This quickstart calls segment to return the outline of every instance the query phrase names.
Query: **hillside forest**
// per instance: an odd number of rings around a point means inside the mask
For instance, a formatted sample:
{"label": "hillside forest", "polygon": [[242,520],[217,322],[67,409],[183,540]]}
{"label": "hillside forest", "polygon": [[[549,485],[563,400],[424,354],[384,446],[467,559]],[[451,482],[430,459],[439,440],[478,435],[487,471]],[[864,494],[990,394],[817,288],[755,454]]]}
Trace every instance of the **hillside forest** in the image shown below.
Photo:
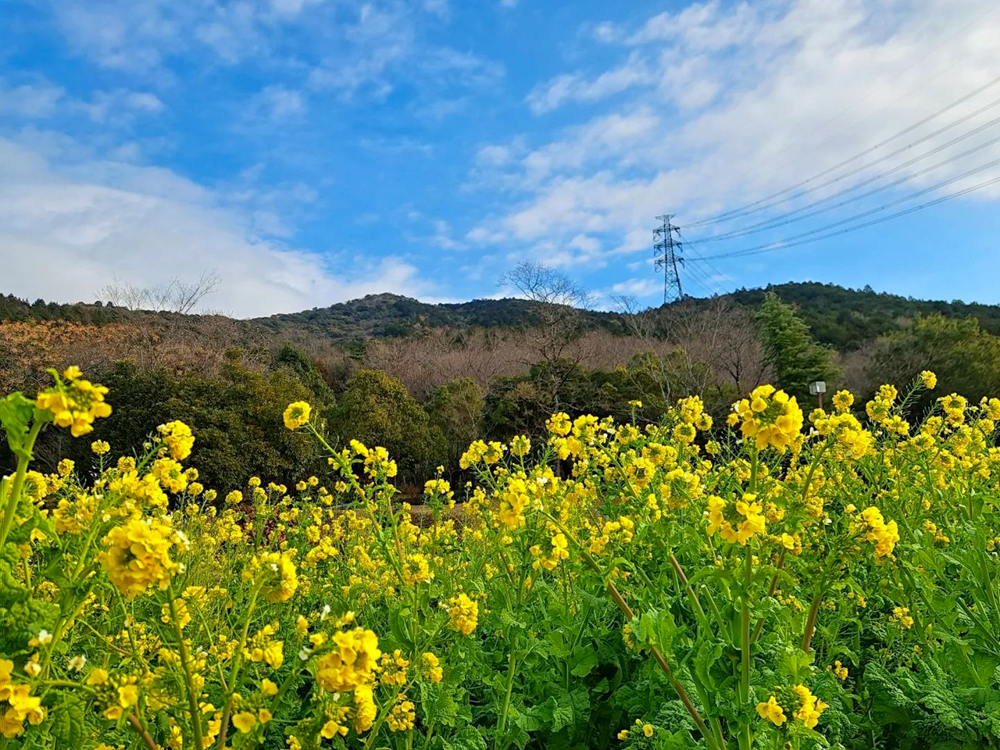
{"label": "hillside forest", "polygon": [[[536,266],[518,298],[432,305],[387,293],[299,313],[241,321],[224,316],[144,311],[101,302],[65,305],[0,296],[0,392],[35,392],[46,380],[45,368],[75,364],[111,390],[116,412],[96,426],[94,438],[119,446],[140,445],[158,424],[181,419],[195,430],[200,447],[193,464],[208,486],[238,486],[250,475],[276,481],[315,474],[323,460],[314,443],[282,427],[281,413],[290,401],[303,400],[314,405],[324,430],[334,445],[353,439],[385,446],[398,463],[402,488],[438,473],[454,479],[460,457],[472,440],[545,435],[545,419],[559,411],[653,422],[680,397],[699,395],[713,417],[724,415],[736,397],[768,381],[797,396],[805,408],[816,404],[807,384],[823,379],[829,394],[846,387],[866,400],[881,383],[906,384],[926,368],[971,400],[1000,392],[1000,306],[925,301],[813,283],[785,284],[707,299],[692,298],[640,312],[630,300],[621,300],[616,313],[588,310],[584,296],[561,275]],[[40,464],[51,470],[61,456],[86,461],[87,443],[52,430],[35,449]],[[0,471],[11,471],[13,459],[0,452]],[[909,407],[917,412],[928,405],[918,401]]]}

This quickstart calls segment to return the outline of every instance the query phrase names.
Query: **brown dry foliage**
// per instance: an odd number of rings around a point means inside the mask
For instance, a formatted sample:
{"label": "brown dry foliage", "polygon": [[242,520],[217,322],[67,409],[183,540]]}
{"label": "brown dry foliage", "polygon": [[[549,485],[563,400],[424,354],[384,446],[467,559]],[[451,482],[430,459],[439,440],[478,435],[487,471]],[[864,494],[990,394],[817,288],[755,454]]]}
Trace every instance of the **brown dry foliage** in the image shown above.
{"label": "brown dry foliage", "polygon": [[[364,366],[382,370],[401,381],[416,398],[424,399],[442,385],[460,377],[469,377],[485,391],[498,377],[526,375],[532,364],[539,360],[536,331],[531,330],[458,332],[447,329],[436,329],[418,338],[385,339],[369,342],[364,358]],[[567,345],[562,352],[563,356],[589,369],[609,370],[628,363],[636,355],[650,350],[663,357],[674,346],[662,341],[645,341],[637,337],[622,336],[602,331],[590,331]]]}
{"label": "brown dry foliage", "polygon": [[237,347],[243,351],[242,366],[263,369],[270,359],[270,343],[265,334],[258,334],[237,322],[220,316],[197,318],[189,325],[148,325],[130,322],[96,325],[56,321],[0,322],[0,393],[15,390],[33,391],[49,381],[44,368],[53,367],[61,369],[72,364],[79,365],[84,372],[95,376],[112,363],[122,361],[131,362],[146,370],[164,368],[178,373],[193,372],[210,376],[218,376],[227,360],[226,350]]}

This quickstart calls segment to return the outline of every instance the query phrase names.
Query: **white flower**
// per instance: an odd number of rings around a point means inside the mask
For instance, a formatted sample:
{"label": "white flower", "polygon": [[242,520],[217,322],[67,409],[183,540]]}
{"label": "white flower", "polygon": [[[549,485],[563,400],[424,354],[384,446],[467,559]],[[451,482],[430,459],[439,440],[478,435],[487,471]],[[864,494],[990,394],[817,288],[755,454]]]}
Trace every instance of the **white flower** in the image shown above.
{"label": "white flower", "polygon": [[312,650],[304,647],[298,652],[298,657],[303,661],[307,661],[311,655]]}
{"label": "white flower", "polygon": [[331,611],[331,605],[325,604],[321,612],[320,617],[321,622],[324,621]]}
{"label": "white flower", "polygon": [[41,629],[37,636],[37,640],[40,645],[47,645],[52,642],[53,636],[45,629]]}
{"label": "white flower", "polygon": [[40,674],[41,670],[41,665],[34,661],[30,661],[25,665],[24,669],[27,674],[32,677],[36,677]]}
{"label": "white flower", "polygon": [[68,669],[75,671],[81,671],[85,668],[87,661],[86,655],[81,654],[71,658],[68,663]]}

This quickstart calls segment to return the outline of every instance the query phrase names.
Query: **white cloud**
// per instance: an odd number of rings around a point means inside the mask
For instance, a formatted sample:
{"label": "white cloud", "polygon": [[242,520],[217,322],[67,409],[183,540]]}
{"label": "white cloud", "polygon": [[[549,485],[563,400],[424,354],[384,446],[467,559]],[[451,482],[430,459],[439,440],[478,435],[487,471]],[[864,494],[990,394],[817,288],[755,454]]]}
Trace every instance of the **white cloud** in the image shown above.
{"label": "white cloud", "polygon": [[662,289],[661,281],[647,277],[629,278],[625,281],[613,284],[611,288],[611,292],[617,295],[626,295],[640,297],[647,297],[651,295],[660,293]]}
{"label": "white cloud", "polygon": [[283,89],[284,101],[274,101],[275,113],[301,113],[304,102],[301,90],[336,93],[344,103],[365,99],[380,103],[402,86],[419,94],[411,110],[438,121],[470,105],[454,89],[477,90],[497,85],[505,73],[502,65],[472,53],[428,41],[426,29],[438,30],[451,11],[448,0],[269,0],[237,0],[230,2],[190,0],[38,0],[47,6],[72,53],[113,71],[125,73],[158,91],[177,90],[187,67],[212,75],[217,65],[250,67],[260,74],[264,83]]}
{"label": "white cloud", "polygon": [[449,0],[423,0],[423,4],[424,10],[431,14],[439,16],[446,19],[450,13],[450,9]]}
{"label": "white cloud", "polygon": [[269,85],[264,88],[249,101],[248,111],[251,117],[263,117],[273,120],[286,120],[302,116],[306,112],[307,106],[306,99],[302,92],[279,85]]}
{"label": "white cloud", "polygon": [[338,25],[337,34],[343,38],[343,43],[331,47],[309,73],[309,86],[320,91],[336,91],[348,100],[362,94],[376,101],[383,101],[402,83],[415,87],[418,91],[430,93],[420,103],[420,113],[432,119],[439,119],[463,108],[466,104],[462,99],[442,97],[440,92],[456,88],[481,89],[493,86],[503,78],[505,71],[502,65],[469,52],[426,43],[418,33],[418,28],[405,6],[388,5],[380,6],[365,3],[358,9],[355,21]]}
{"label": "white cloud", "polygon": [[110,91],[100,91],[95,93],[89,101],[73,101],[67,103],[66,109],[71,112],[80,111],[96,123],[121,126],[131,123],[138,116],[158,114],[166,108],[164,104],[154,93],[117,89]]}
{"label": "white cloud", "polygon": [[300,310],[386,290],[411,295],[434,291],[419,278],[413,265],[394,257],[373,260],[347,253],[327,258],[263,238],[260,225],[278,221],[268,228],[272,234],[282,231],[279,216],[227,206],[226,198],[167,170],[116,163],[98,159],[83,159],[71,168],[54,166],[53,154],[42,146],[0,138],[0,160],[6,167],[0,174],[0,256],[6,289],[24,296],[59,301],[92,300],[113,275],[140,286],[160,284],[172,278],[196,278],[204,269],[218,269],[224,281],[206,304],[242,317]]}
{"label": "white cloud", "polygon": [[214,60],[229,64],[251,60],[259,64],[287,62],[286,52],[277,45],[280,27],[292,24],[309,24],[305,28],[331,38],[339,21],[339,10],[345,4],[323,0],[241,0],[230,2],[196,0],[48,0],[46,4],[73,51],[105,68],[136,74],[159,75],[169,80],[166,70],[171,59],[209,50]]}
{"label": "white cloud", "polygon": [[7,86],[0,80],[0,114],[24,117],[33,119],[47,117],[56,112],[57,107],[65,92],[62,88],[43,81],[30,84],[24,84],[16,86]]}
{"label": "white cloud", "polygon": [[432,222],[434,229],[434,235],[431,241],[436,246],[446,250],[456,250],[464,248],[464,244],[454,239],[452,227],[447,221],[440,219],[434,219]]}
{"label": "white cloud", "polygon": [[0,116],[37,121],[54,118],[62,115],[72,117],[84,116],[94,122],[106,125],[128,125],[136,116],[157,114],[166,108],[164,104],[154,93],[126,89],[100,90],[91,94],[87,100],[69,96],[64,88],[51,83],[43,78],[37,77],[30,82],[17,85],[0,78]]}
{"label": "white cloud", "polygon": [[[1000,54],[1000,14],[989,0],[973,0],[958,7],[947,0],[777,0],[731,6],[715,2],[691,6],[676,14],[658,14],[632,30],[608,22],[591,27],[594,41],[620,49],[621,58],[604,70],[566,72],[535,88],[525,103],[539,114],[576,102],[595,106],[561,113],[564,125],[547,138],[516,150],[497,144],[481,147],[470,177],[475,187],[490,186],[509,195],[510,204],[466,234],[471,242],[519,247],[523,256],[545,243],[563,255],[580,232],[602,239],[601,258],[648,250],[654,215],[671,211],[681,225],[787,187],[886,138],[993,79]],[[913,175],[912,188],[930,185],[1000,156],[998,145],[926,175],[915,176],[916,170],[997,135],[987,133],[932,159],[902,170],[895,177]],[[893,145],[899,146],[972,111],[1000,95],[999,85]],[[889,165],[917,156],[999,113],[993,112],[908,151]],[[995,170],[955,185],[968,185],[1000,173]],[[1000,186],[980,196],[1000,197]]]}
{"label": "white cloud", "polygon": [[305,8],[322,3],[325,0],[270,0],[271,11],[280,16],[293,17],[301,13]]}
{"label": "white cloud", "polygon": [[93,60],[103,67],[136,72],[153,69],[160,65],[164,54],[174,50],[182,42],[181,31],[186,22],[191,20],[187,7],[182,3],[173,4],[163,0],[147,0],[143,2],[132,2],[128,0],[101,0],[97,2],[77,2],[73,0],[57,0],[51,3],[51,9],[73,51]]}
{"label": "white cloud", "polygon": [[595,102],[638,86],[655,82],[655,72],[640,55],[633,53],[625,63],[592,79],[578,74],[561,74],[547,83],[536,86],[527,96],[526,101],[534,114],[543,114],[554,110],[569,102]]}
{"label": "white cloud", "polygon": [[481,165],[486,166],[501,166],[507,163],[511,157],[511,151],[510,147],[501,145],[488,145],[480,148],[476,156],[476,162]]}

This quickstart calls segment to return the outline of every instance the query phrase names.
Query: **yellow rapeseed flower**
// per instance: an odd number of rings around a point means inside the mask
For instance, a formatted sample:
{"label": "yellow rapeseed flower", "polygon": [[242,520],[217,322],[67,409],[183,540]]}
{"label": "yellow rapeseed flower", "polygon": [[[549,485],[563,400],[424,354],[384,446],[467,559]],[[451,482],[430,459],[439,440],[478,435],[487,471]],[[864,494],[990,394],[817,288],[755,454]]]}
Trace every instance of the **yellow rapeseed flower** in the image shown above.
{"label": "yellow rapeseed flower", "polygon": [[63,375],[68,382],[64,382],[51,370],[56,379],[54,386],[37,394],[35,405],[40,410],[50,412],[53,423],[60,427],[69,428],[75,438],[92,432],[94,419],[109,417],[112,411],[111,406],[103,400],[109,389],[101,385],[94,384],[82,378],[79,369],[74,366],[66,370]]}
{"label": "yellow rapeseed flower", "polygon": [[786,719],[783,709],[777,702],[773,694],[766,702],[758,703],[756,709],[761,718],[771,722],[776,726],[780,726],[785,723]]}
{"label": "yellow rapeseed flower", "polygon": [[99,557],[101,565],[107,573],[109,578],[127,597],[132,598],[144,592],[149,585],[156,585],[163,590],[167,587],[171,574],[179,568],[170,556],[171,550],[176,546],[183,551],[184,543],[165,520],[133,518],[123,524],[112,529],[104,539],[106,549]]}
{"label": "yellow rapeseed flower", "polygon": [[283,418],[286,428],[293,430],[297,429],[308,423],[311,411],[311,407],[308,403],[301,401],[290,403],[284,412]]}
{"label": "yellow rapeseed flower", "polygon": [[255,714],[248,711],[242,711],[233,716],[232,722],[235,727],[242,733],[249,733],[257,723],[257,717]]}
{"label": "yellow rapeseed flower", "polygon": [[172,458],[177,461],[182,461],[189,457],[195,439],[190,428],[184,423],[180,421],[173,421],[160,425],[157,429],[164,444],[168,449]]}
{"label": "yellow rapeseed flower", "polygon": [[447,605],[449,616],[449,625],[452,629],[465,635],[470,635],[475,629],[478,623],[478,603],[470,598],[463,592],[450,599]]}

